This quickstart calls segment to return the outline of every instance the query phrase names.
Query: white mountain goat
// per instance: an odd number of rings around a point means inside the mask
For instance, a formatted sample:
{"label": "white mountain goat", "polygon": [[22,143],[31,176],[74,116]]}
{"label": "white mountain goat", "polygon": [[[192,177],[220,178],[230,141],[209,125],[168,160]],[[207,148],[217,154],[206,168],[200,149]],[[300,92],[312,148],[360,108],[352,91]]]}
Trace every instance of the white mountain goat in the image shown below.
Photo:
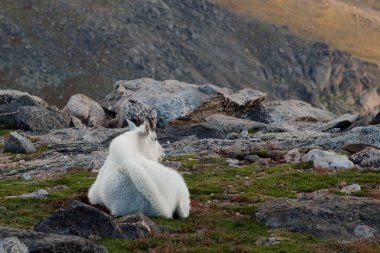
{"label": "white mountain goat", "polygon": [[128,122],[131,130],[122,134],[114,139],[109,146],[109,154],[100,170],[96,180],[89,190],[88,197],[91,204],[100,204],[105,206],[110,210],[112,214],[120,216],[141,211],[148,216],[159,216],[167,218],[179,217],[184,218],[189,217],[190,205],[189,191],[181,175],[176,171],[162,165],[158,162],[163,154],[163,149],[158,142],[154,129],[156,125],[150,120],[137,128],[132,122]]}

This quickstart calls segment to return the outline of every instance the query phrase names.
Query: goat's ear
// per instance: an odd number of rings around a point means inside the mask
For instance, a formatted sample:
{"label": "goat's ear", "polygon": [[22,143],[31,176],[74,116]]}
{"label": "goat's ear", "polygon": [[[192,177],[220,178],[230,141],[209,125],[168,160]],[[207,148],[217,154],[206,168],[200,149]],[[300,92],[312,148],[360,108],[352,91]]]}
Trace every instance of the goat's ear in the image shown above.
{"label": "goat's ear", "polygon": [[133,122],[127,119],[128,126],[130,131],[136,129],[137,127]]}
{"label": "goat's ear", "polygon": [[150,118],[148,118],[149,126],[152,131],[154,131],[156,127],[156,123]]}
{"label": "goat's ear", "polygon": [[144,125],[144,133],[146,136],[149,135],[149,134],[151,130],[149,122],[146,122],[145,120]]}

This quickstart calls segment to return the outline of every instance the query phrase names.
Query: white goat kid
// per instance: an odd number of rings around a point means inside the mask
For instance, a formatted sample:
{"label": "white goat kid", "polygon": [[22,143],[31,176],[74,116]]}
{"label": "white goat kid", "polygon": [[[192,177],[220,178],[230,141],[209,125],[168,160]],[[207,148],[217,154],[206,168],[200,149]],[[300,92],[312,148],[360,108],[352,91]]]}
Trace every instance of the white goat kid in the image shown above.
{"label": "white goat kid", "polygon": [[115,138],[110,144],[108,157],[100,170],[96,180],[89,190],[88,197],[91,204],[100,204],[105,206],[110,210],[112,214],[120,216],[141,211],[148,216],[161,216],[167,218],[173,218],[173,215],[182,218],[188,217],[190,209],[190,201],[188,188],[181,175],[176,171],[170,168],[161,165],[158,161],[163,154],[163,150],[157,140],[153,122],[149,121],[137,128],[132,122],[128,122],[131,130]]}

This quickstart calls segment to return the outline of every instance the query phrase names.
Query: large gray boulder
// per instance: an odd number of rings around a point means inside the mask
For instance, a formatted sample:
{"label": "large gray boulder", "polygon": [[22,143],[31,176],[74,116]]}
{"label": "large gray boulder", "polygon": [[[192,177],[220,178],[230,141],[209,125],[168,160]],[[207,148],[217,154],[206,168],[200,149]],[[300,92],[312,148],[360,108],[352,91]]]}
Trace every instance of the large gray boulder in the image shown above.
{"label": "large gray boulder", "polygon": [[16,132],[11,132],[9,137],[5,144],[4,148],[4,152],[19,153],[27,154],[36,152],[36,149],[32,142],[28,139],[22,136]]}
{"label": "large gray boulder", "polygon": [[82,94],[76,94],[71,97],[66,105],[62,111],[68,113],[68,114],[81,120],[86,126],[93,127],[100,127],[104,126],[106,115],[104,111],[100,105],[95,101]]}
{"label": "large gray boulder", "polygon": [[312,161],[314,165],[314,168],[319,169],[327,169],[331,170],[344,169],[350,169],[354,168],[354,163],[349,160],[347,156],[343,155],[339,155],[332,151],[324,151],[316,149],[313,149],[308,152],[302,159],[306,162]]}
{"label": "large gray boulder", "polygon": [[13,237],[17,237],[22,243],[26,245],[30,253],[36,252],[41,253],[65,253],[69,252],[86,253],[108,253],[105,247],[97,245],[89,240],[80,237],[74,236],[68,236],[42,233],[33,231],[4,227],[0,227],[0,240],[4,238]]}
{"label": "large gray boulder", "polygon": [[70,126],[71,119],[70,115],[64,113],[54,106],[50,106],[46,108],[42,107],[32,106],[25,106],[19,108],[17,112],[16,119],[17,124],[18,128],[28,131],[38,131],[45,130],[66,128]]}
{"label": "large gray boulder", "polygon": [[47,103],[39,97],[33,96],[27,93],[14,90],[0,90],[0,123],[8,125],[17,125],[16,118],[18,109],[24,106],[47,107]]}
{"label": "large gray boulder", "polygon": [[328,122],[336,118],[336,116],[330,112],[315,107],[305,102],[294,100],[290,100],[286,101],[277,101],[269,102],[265,103],[256,109],[249,112],[246,116],[247,118],[255,121],[264,123],[269,124],[277,124],[289,129],[289,130],[306,129],[312,129],[318,126]]}
{"label": "large gray boulder", "polygon": [[47,107],[47,103],[39,97],[33,96],[27,93],[18,91],[16,90],[0,90],[0,113],[9,113],[14,112],[18,110],[18,108],[25,106],[30,106]]}
{"label": "large gray boulder", "polygon": [[305,194],[296,199],[277,198],[269,200],[260,206],[256,215],[259,221],[265,224],[271,228],[287,228],[298,232],[310,234],[319,238],[330,240],[351,240],[368,239],[378,241],[380,240],[380,200],[348,196],[337,196],[314,193]]}
{"label": "large gray boulder", "polygon": [[197,85],[171,80],[161,82],[151,79],[145,78],[141,79],[128,81],[119,81],[115,83],[113,92],[106,96],[102,103],[104,107],[118,114],[122,113],[115,109],[126,100],[130,100],[137,101],[146,105],[153,110],[157,110],[157,123],[159,127],[164,127],[170,124],[178,124],[182,122],[202,122],[209,115],[217,113],[221,113],[235,116],[239,116],[244,114],[261,103],[267,97],[264,93],[251,89],[247,88],[235,93],[227,89],[222,89],[216,86],[210,84],[202,85]]}
{"label": "large gray boulder", "polygon": [[0,239],[0,253],[29,253],[28,248],[16,237],[6,237],[8,238]]}

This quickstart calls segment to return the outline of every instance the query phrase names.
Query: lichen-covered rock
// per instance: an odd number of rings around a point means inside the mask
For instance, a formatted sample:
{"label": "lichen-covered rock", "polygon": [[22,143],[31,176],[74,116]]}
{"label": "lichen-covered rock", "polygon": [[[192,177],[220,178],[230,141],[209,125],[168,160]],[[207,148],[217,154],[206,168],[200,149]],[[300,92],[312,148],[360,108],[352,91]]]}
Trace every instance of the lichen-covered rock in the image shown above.
{"label": "lichen-covered rock", "polygon": [[16,112],[19,108],[24,106],[28,106],[47,107],[47,103],[39,97],[33,96],[27,93],[18,91],[16,90],[0,90],[0,113],[7,113]]}
{"label": "lichen-covered rock", "polygon": [[209,139],[207,138],[216,139],[225,139],[226,135],[220,127],[210,123],[205,123],[195,124],[182,126],[178,127],[170,127],[163,129],[157,129],[157,133],[160,143],[173,142],[179,141],[185,137],[190,136],[195,136],[199,139]]}
{"label": "lichen-covered rock", "polygon": [[57,210],[53,215],[40,221],[34,226],[34,230],[38,232],[51,233],[63,235],[74,235],[90,239],[113,238],[121,238],[122,236],[116,224],[111,216],[93,207],[74,200],[69,208]]}
{"label": "lichen-covered rock", "polygon": [[6,237],[8,238],[0,239],[0,252],[3,253],[29,253],[28,248],[16,237]]}
{"label": "lichen-covered rock", "polygon": [[73,235],[95,240],[106,238],[118,238],[135,239],[147,237],[152,234],[161,232],[159,228],[147,217],[141,213],[125,216],[116,220],[114,220],[111,216],[96,208],[80,202],[78,201],[73,201],[69,208],[57,210],[53,215],[40,221],[34,226],[34,230],[39,232],[59,234],[62,235]]}
{"label": "lichen-covered rock", "polygon": [[32,142],[28,139],[22,136],[16,132],[11,132],[9,137],[5,144],[4,148],[4,152],[19,153],[25,154],[32,153],[36,152],[36,149]]}
{"label": "lichen-covered rock", "polygon": [[63,112],[65,112],[72,116],[80,119],[86,126],[93,127],[100,127],[104,126],[106,115],[104,111],[100,105],[95,101],[82,94],[76,94],[70,98],[68,102],[64,108],[63,107]]}
{"label": "lichen-covered rock", "polygon": [[299,163],[301,160],[301,154],[298,149],[291,149],[293,150],[289,150],[284,157],[284,158],[287,164],[288,163]]}
{"label": "lichen-covered rock", "polygon": [[[331,240],[352,240],[365,239],[380,240],[380,200],[360,197],[346,196],[336,196],[311,193],[302,195],[296,199],[277,198],[269,200],[260,206],[256,215],[259,221],[267,225],[272,228],[287,228],[298,232],[310,234],[319,238]],[[361,228],[358,225],[365,226]]]}
{"label": "lichen-covered rock", "polygon": [[336,118],[336,116],[330,112],[314,107],[307,103],[301,101],[291,100],[286,101],[277,101],[269,102],[265,103],[256,109],[249,112],[246,117],[252,120],[268,124],[277,124],[282,126],[290,130],[313,128],[317,126],[330,121]]}
{"label": "lichen-covered rock", "polygon": [[264,93],[251,89],[247,88],[235,93],[227,89],[222,89],[216,86],[210,84],[204,85],[197,85],[171,80],[161,82],[151,79],[146,78],[142,79],[127,81],[119,81],[115,83],[114,90],[111,94],[107,95],[102,104],[106,108],[119,114],[121,113],[116,111],[112,108],[118,108],[118,104],[127,99],[132,99],[147,105],[150,108],[157,111],[157,123],[159,127],[164,127],[170,124],[178,124],[182,122],[201,122],[209,115],[220,113],[236,116],[243,115],[263,101],[266,96]]}
{"label": "lichen-covered rock", "polygon": [[332,151],[324,151],[316,149],[314,149],[310,151],[302,158],[306,162],[312,161],[315,169],[327,169],[331,170],[340,169],[350,169],[354,168],[354,164],[349,160],[347,156],[343,155],[339,155]]}
{"label": "lichen-covered rock", "polygon": [[145,104],[133,99],[126,98],[117,103],[116,113],[116,117],[114,120],[118,128],[124,127],[128,126],[127,120],[134,122],[138,126],[144,123],[144,121],[152,120],[155,123],[157,123],[157,112]]}
{"label": "lichen-covered rock", "polygon": [[80,237],[74,236],[68,236],[42,233],[33,231],[4,227],[0,227],[0,239],[10,237],[17,237],[21,242],[27,246],[29,252],[48,253],[64,253],[68,252],[87,253],[108,253],[105,247],[97,245],[91,241]]}
{"label": "lichen-covered rock", "polygon": [[16,117],[16,121],[18,128],[28,131],[34,131],[66,128],[70,126],[71,119],[70,115],[64,113],[54,106],[50,106],[46,108],[42,107],[30,106],[25,106],[18,109]]}
{"label": "lichen-covered rock", "polygon": [[361,167],[365,168],[369,168],[380,169],[380,150],[378,149],[370,148],[366,148],[359,152],[352,155],[353,162]]}
{"label": "lichen-covered rock", "polygon": [[344,114],[335,119],[320,126],[316,129],[325,132],[330,130],[334,128],[337,128],[342,129],[349,126],[354,122],[359,119],[360,115],[354,114],[356,115],[350,114]]}

